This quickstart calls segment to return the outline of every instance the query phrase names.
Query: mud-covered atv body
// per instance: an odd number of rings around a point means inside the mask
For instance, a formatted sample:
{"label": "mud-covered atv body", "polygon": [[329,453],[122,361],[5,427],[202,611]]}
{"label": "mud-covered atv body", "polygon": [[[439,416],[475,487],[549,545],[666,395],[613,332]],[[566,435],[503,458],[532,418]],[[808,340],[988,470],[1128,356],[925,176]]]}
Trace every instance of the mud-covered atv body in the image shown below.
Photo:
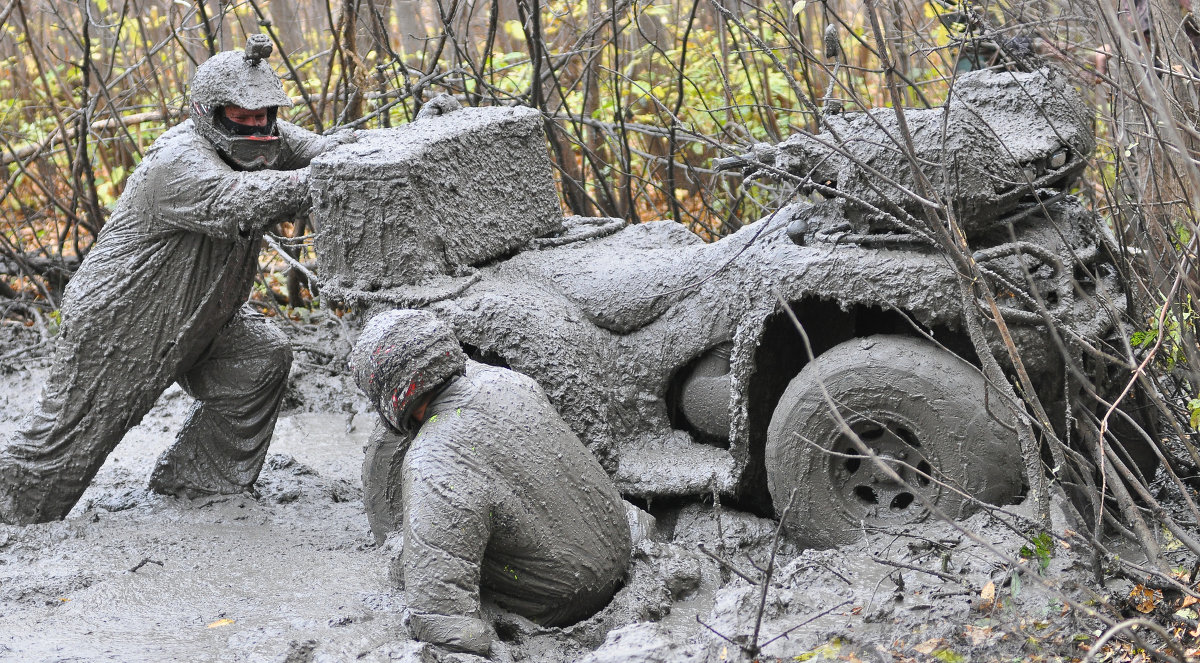
{"label": "mud-covered atv body", "polygon": [[[1035,191],[1066,191],[1082,172],[1095,147],[1092,115],[1062,73],[1046,68],[1031,72],[977,71],[956,78],[946,106],[903,111],[904,129],[895,110],[884,108],[822,117],[822,132],[798,132],[777,145],[760,144],[744,156],[719,160],[723,168],[741,168],[752,173],[796,178],[803,192],[819,191],[826,196],[844,199],[846,219],[858,233],[909,230],[923,218],[926,203],[943,203],[950,207],[966,233],[973,235],[1001,226],[1037,204]],[[911,140],[912,153],[928,191],[924,200],[917,194],[923,191],[910,161],[907,140]]]}
{"label": "mud-covered atv body", "polygon": [[[932,246],[908,241],[862,241],[862,233],[847,227],[846,200],[793,205],[710,244],[673,221],[628,225],[616,219],[562,218],[541,133],[541,116],[529,108],[470,108],[396,129],[376,131],[314,162],[314,214],[322,230],[317,242],[327,297],[363,304],[427,308],[451,323],[470,355],[481,361],[510,367],[535,379],[627,496],[646,498],[717,493],[781,512],[787,506],[816,528],[792,527],[812,545],[831,545],[859,536],[861,524],[924,517],[917,490],[955,516],[968,509],[959,490],[993,503],[1011,500],[1023,490],[1024,476],[1015,434],[997,391],[984,384],[964,328],[960,282],[950,261]],[[1119,331],[1119,322],[1095,295],[1120,303],[1121,286],[1096,217],[1067,195],[972,241],[982,266],[1001,284],[1000,299],[1012,336],[1042,397],[1063,421],[1064,363],[1047,325],[1054,324],[1062,337],[1100,345]],[[844,413],[848,427],[912,481],[898,484],[863,461],[855,444],[827,425],[826,382],[851,409]],[[785,231],[798,218],[809,230],[801,247]],[[993,353],[1007,364],[1003,342],[992,338]]]}

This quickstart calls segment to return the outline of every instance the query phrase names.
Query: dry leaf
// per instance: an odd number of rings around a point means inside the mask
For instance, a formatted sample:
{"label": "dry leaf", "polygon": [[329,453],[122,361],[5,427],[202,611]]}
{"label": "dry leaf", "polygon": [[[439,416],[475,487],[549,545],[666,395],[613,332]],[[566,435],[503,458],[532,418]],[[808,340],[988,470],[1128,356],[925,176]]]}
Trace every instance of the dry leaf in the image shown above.
{"label": "dry leaf", "polygon": [[1001,606],[1001,602],[996,597],[996,588],[994,582],[990,581],[982,588],[980,595],[981,600],[976,606],[979,611],[987,611],[992,610]]}
{"label": "dry leaf", "polygon": [[918,652],[923,654],[930,655],[936,650],[944,648],[945,644],[945,639],[935,638],[913,646],[913,649]]}
{"label": "dry leaf", "polygon": [[1136,603],[1136,609],[1140,612],[1146,614],[1151,612],[1156,608],[1157,601],[1161,596],[1158,591],[1146,587],[1142,585],[1137,584],[1130,593],[1130,599]]}
{"label": "dry leaf", "polygon": [[978,646],[988,642],[995,636],[991,627],[979,627],[971,625],[964,625],[965,635],[972,645]]}
{"label": "dry leaf", "polygon": [[1184,597],[1180,607],[1185,608],[1200,602],[1200,600],[1190,595]]}
{"label": "dry leaf", "polygon": [[208,624],[205,628],[216,628],[231,625],[236,622],[232,619],[227,618],[223,618]]}

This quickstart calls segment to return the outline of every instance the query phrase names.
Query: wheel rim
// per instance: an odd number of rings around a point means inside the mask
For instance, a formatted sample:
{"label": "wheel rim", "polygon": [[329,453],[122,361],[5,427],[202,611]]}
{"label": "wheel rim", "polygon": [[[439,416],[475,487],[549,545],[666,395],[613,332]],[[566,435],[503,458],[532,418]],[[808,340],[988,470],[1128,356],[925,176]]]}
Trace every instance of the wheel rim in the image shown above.
{"label": "wheel rim", "polygon": [[939,492],[937,484],[931,480],[936,461],[928,447],[922,445],[913,425],[894,414],[885,414],[848,423],[850,428],[869,449],[889,466],[902,480],[897,482],[867,455],[863,455],[849,434],[840,433],[831,448],[834,453],[830,455],[829,472],[831,491],[854,523],[861,521],[883,523],[909,522],[921,519],[927,515],[921,496],[928,501],[936,501]]}

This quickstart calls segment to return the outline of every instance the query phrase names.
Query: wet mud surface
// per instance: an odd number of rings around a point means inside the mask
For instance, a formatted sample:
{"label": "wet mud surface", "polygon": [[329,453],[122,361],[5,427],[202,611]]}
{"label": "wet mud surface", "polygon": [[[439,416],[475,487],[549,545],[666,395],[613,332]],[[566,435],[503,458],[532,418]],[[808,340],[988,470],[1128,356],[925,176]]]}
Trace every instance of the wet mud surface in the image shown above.
{"label": "wet mud surface", "polygon": [[[164,497],[145,490],[155,458],[170,444],[191,403],[177,386],[167,391],[144,421],[125,438],[66,521],[19,528],[0,526],[0,661],[347,661],[482,661],[465,654],[450,655],[410,640],[404,595],[388,578],[397,550],[375,544],[363,508],[360,475],[364,447],[373,422],[367,404],[340,376],[302,351],[313,339],[292,339],[299,352],[283,413],[261,478],[253,493],[189,500]],[[752,642],[767,643],[760,660],[786,660],[815,652],[849,660],[1008,660],[1061,653],[1079,655],[1073,637],[1099,628],[1092,620],[1074,616],[1038,579],[1078,601],[1108,600],[1130,590],[1125,586],[1095,587],[1088,562],[1059,542],[1040,575],[1036,558],[1015,567],[998,559],[993,550],[947,525],[924,524],[877,535],[838,550],[804,551],[787,541],[780,542],[765,603],[758,580],[770,561],[777,522],[725,506],[679,501],[650,507],[658,522],[650,539],[636,544],[628,582],[609,606],[592,618],[566,628],[542,628],[512,614],[486,608],[500,638],[490,657],[497,661],[697,661],[748,660],[737,645]],[[39,392],[49,361],[32,356],[0,366],[0,436],[10,433]],[[1022,518],[1004,515],[1011,527],[982,512],[965,525],[995,549],[1020,559]],[[322,348],[347,348],[346,341],[324,339]],[[1060,518],[1055,533],[1068,532]],[[720,565],[700,547],[727,562]]]}
{"label": "wet mud surface", "polygon": [[[346,435],[343,417],[297,413],[280,418],[274,443],[257,488],[259,495],[219,496],[188,501],[148,493],[145,485],[156,456],[170,444],[191,400],[173,388],[123,441],[66,521],[0,531],[0,660],[227,660],[232,653],[242,660],[278,660],[293,648],[292,640],[316,639],[337,659],[354,658],[397,627],[396,597],[388,587],[385,560],[367,531],[358,477],[365,434],[361,428]],[[14,428],[13,406],[38,390],[43,370],[5,375],[3,389],[8,398],[0,436]]]}

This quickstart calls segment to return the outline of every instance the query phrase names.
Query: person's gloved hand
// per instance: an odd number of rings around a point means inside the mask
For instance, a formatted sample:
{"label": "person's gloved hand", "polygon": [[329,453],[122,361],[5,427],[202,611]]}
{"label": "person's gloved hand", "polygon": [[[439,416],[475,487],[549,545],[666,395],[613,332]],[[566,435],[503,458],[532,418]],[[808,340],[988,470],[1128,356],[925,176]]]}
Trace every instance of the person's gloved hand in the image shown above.
{"label": "person's gloved hand", "polygon": [[[308,215],[312,208],[311,190],[309,186],[309,167],[304,167],[296,170],[286,171],[282,173],[288,178],[282,188],[281,194],[287,197],[287,202],[291,208],[290,218]],[[266,223],[264,228],[273,224]]]}
{"label": "person's gloved hand", "polygon": [[358,142],[358,135],[356,130],[352,128],[343,128],[345,129],[340,129],[329,135],[328,137],[333,139],[338,145],[353,143]]}
{"label": "person's gloved hand", "polygon": [[489,624],[478,618],[459,615],[446,615],[412,612],[410,626],[415,639],[437,645],[452,651],[469,653],[486,657],[490,651],[495,635]]}
{"label": "person's gloved hand", "polygon": [[263,214],[239,221],[239,230],[244,234],[259,232],[279,222],[287,221],[310,212],[312,207],[311,192],[309,186],[309,167],[286,171],[263,171],[243,174],[257,180],[253,185],[257,191],[269,198],[278,213]]}
{"label": "person's gloved hand", "polygon": [[425,103],[421,108],[416,116],[415,120],[419,120],[430,117],[434,117],[447,114],[461,109],[462,107],[455,97],[446,93],[442,93]]}
{"label": "person's gloved hand", "polygon": [[308,216],[311,213],[313,205],[311,190],[306,186],[305,186],[297,202],[296,210],[294,217]]}
{"label": "person's gloved hand", "polygon": [[294,171],[288,171],[296,174],[295,184],[296,188],[293,195],[296,197],[296,210],[293,216],[302,216],[307,215],[311,212],[313,204],[312,197],[312,191],[309,185],[309,167],[305,167]]}

